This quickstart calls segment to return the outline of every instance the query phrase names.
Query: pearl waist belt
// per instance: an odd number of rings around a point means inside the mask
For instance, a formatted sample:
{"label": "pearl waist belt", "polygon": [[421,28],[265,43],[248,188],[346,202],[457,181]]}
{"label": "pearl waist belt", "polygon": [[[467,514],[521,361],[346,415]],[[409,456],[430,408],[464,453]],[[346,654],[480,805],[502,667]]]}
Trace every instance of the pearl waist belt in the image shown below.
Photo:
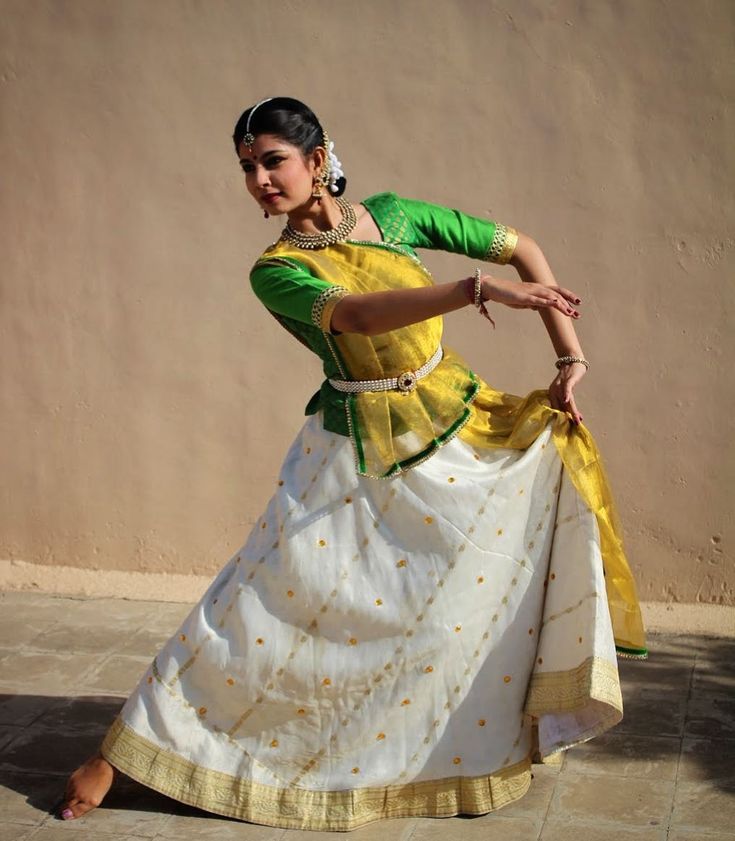
{"label": "pearl waist belt", "polygon": [[430,359],[415,371],[405,371],[397,377],[372,380],[356,380],[352,381],[329,379],[330,384],[339,391],[353,393],[372,391],[387,391],[396,389],[404,393],[409,393],[415,389],[417,381],[430,373],[439,363],[443,356],[443,349],[440,345]]}

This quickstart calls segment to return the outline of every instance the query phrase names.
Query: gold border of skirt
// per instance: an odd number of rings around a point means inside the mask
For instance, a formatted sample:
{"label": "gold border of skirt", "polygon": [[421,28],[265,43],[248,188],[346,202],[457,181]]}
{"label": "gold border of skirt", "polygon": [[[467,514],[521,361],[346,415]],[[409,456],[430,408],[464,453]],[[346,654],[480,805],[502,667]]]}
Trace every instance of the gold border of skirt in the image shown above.
{"label": "gold border of skirt", "polygon": [[202,767],[160,747],[139,735],[117,716],[100,747],[102,754],[117,769],[146,786],[179,801],[212,813],[279,828],[349,831],[379,820],[401,817],[448,817],[460,814],[480,815],[495,810],[520,798],[528,791],[531,783],[531,757],[492,773],[476,776],[458,776],[401,784],[340,790],[310,790],[302,788],[277,788]]}

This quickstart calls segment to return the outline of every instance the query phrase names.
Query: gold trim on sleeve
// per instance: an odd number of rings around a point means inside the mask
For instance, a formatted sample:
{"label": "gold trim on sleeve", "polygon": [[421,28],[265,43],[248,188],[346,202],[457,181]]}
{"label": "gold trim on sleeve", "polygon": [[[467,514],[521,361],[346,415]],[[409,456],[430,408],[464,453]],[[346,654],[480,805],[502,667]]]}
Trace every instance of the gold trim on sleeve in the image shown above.
{"label": "gold trim on sleeve", "polygon": [[504,264],[508,263],[514,252],[518,241],[518,232],[512,227],[498,223],[492,240],[485,256],[487,261],[499,264]]}
{"label": "gold trim on sleeve", "polygon": [[323,290],[313,302],[311,313],[312,324],[323,332],[327,333],[331,333],[331,320],[333,312],[338,302],[350,292],[347,289],[338,285],[334,285]]}

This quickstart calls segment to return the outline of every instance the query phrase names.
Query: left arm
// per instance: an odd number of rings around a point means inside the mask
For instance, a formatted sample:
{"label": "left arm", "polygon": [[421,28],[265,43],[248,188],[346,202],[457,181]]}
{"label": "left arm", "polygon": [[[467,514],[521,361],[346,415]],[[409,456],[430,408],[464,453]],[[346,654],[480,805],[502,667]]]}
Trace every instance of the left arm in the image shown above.
{"label": "left arm", "polygon": [[[363,201],[376,219],[386,240],[405,243],[414,248],[438,249],[494,263],[510,263],[518,272],[523,282],[553,288],[538,296],[534,287],[520,291],[517,283],[486,275],[483,279],[483,297],[516,308],[538,308],[555,349],[559,355],[583,356],[573,325],[579,314],[575,308],[578,302],[573,293],[559,287],[540,248],[532,238],[496,222],[469,215],[455,209],[398,196],[394,193],[382,193]],[[553,408],[570,414],[576,424],[583,420],[574,401],[573,389],[587,370],[580,362],[563,366],[549,387],[550,402]],[[549,297],[557,303],[549,307]]]}
{"label": "left arm", "polygon": [[[546,259],[539,245],[530,237],[518,231],[518,241],[509,262],[517,271],[522,281],[556,287],[557,283]],[[586,373],[586,367],[580,363],[563,365],[549,387],[550,402],[553,408],[570,413],[575,423],[579,423],[582,419],[574,398],[573,389]],[[539,311],[558,357],[569,355],[585,358],[574,328],[573,320],[550,308],[545,308]]]}

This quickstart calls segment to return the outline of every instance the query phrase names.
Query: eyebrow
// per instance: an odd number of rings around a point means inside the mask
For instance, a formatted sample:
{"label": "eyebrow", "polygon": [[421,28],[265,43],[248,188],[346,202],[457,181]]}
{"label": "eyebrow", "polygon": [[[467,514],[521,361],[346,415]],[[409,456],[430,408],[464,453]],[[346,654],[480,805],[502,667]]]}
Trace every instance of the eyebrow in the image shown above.
{"label": "eyebrow", "polygon": [[[273,149],[265,152],[259,157],[264,158],[275,153],[283,153],[283,150],[277,149]],[[252,162],[252,160],[257,160],[259,156],[255,156],[252,158],[240,158],[239,161],[241,164],[247,162]]]}

